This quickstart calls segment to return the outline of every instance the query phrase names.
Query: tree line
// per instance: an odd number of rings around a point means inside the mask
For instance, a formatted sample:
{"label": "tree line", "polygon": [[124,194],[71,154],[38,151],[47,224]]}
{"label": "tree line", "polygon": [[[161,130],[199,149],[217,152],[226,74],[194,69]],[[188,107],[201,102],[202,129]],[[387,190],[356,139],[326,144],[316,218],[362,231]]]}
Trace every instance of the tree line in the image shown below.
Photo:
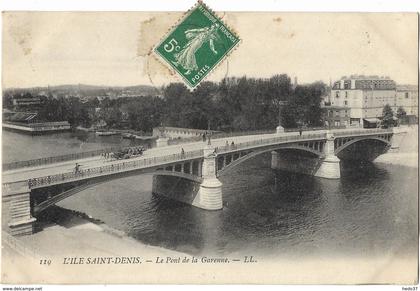
{"label": "tree line", "polygon": [[290,76],[283,74],[266,79],[241,77],[224,78],[220,83],[204,82],[191,93],[182,83],[172,83],[163,89],[164,108],[162,121],[163,125],[190,128],[236,131],[273,129],[279,125],[279,119],[282,126],[286,128],[292,128],[304,125],[311,126],[323,126],[323,117],[321,107],[321,97],[326,94],[326,85],[320,81],[311,84],[292,86]]}
{"label": "tree line", "polygon": [[234,77],[225,78],[218,82],[203,82],[191,93],[183,83],[172,83],[162,88],[162,96],[145,96],[111,99],[107,98],[100,100],[96,98],[92,98],[86,101],[76,97],[61,97],[43,96],[42,105],[38,110],[39,119],[47,121],[68,120],[71,125],[88,127],[102,123],[111,128],[126,128],[150,133],[155,126],[167,126],[228,131],[237,131],[274,129],[279,123],[286,128],[292,128],[305,125],[310,126],[322,126],[321,97],[326,94],[326,85],[322,82],[293,86],[290,77],[284,73],[267,79],[243,77],[238,78]]}

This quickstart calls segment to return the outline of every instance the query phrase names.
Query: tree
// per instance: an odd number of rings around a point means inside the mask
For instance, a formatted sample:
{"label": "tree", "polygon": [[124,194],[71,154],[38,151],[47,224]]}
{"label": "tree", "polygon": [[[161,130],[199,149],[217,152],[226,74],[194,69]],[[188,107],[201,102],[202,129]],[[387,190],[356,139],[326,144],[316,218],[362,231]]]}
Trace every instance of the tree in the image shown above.
{"label": "tree", "polygon": [[185,85],[181,83],[171,83],[163,89],[163,95],[165,103],[165,107],[163,123],[164,125],[171,126],[181,127],[185,126],[185,122],[183,114],[188,102],[189,98],[191,94]]}
{"label": "tree", "polygon": [[298,117],[297,106],[294,104],[290,103],[288,104],[282,108],[281,113],[281,123],[284,128],[296,128],[298,124],[297,125]]}
{"label": "tree", "polygon": [[407,115],[406,111],[405,110],[401,105],[399,108],[398,106],[397,113],[397,118],[400,119]]}
{"label": "tree", "polygon": [[281,115],[281,111],[282,103],[288,100],[292,94],[293,90],[290,77],[286,74],[279,75],[274,75],[268,80],[268,84],[267,97],[273,101],[276,107],[276,111],[279,113],[278,121],[280,124],[282,120]]}
{"label": "tree", "polygon": [[7,108],[9,109],[13,108],[13,97],[11,93],[7,92],[6,91],[3,95],[3,108]]}
{"label": "tree", "polygon": [[386,104],[383,109],[382,116],[382,126],[386,127],[387,128],[393,126],[394,122],[393,118],[394,114],[394,113],[390,105],[388,104]]}
{"label": "tree", "polygon": [[106,122],[108,128],[114,127],[118,127],[119,124],[122,118],[122,113],[118,107],[114,106],[111,107],[102,109],[101,108],[100,114],[101,118]]}
{"label": "tree", "polygon": [[321,105],[321,97],[326,93],[326,85],[321,82],[315,82],[311,84],[297,86],[290,96],[286,106],[283,109],[281,115],[282,126],[286,128],[292,128],[305,125],[312,127],[323,126],[323,115]]}
{"label": "tree", "polygon": [[164,101],[158,97],[145,96],[147,97],[141,97],[136,100],[130,101],[126,104],[122,106],[128,110],[128,119],[130,124],[130,128],[141,131],[146,132],[152,132],[153,128],[159,126],[161,123],[163,116]]}

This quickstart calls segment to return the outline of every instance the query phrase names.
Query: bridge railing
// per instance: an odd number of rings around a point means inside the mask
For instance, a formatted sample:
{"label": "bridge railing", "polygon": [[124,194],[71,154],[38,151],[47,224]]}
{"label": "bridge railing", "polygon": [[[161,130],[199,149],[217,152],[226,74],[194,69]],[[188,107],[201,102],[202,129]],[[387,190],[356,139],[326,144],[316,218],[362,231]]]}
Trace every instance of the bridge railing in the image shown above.
{"label": "bridge railing", "polygon": [[247,131],[229,132],[220,132],[212,135],[211,138],[215,139],[220,138],[233,137],[238,136],[253,135],[272,134],[273,134],[277,131],[273,130],[255,130],[253,131]]}
{"label": "bridge railing", "polygon": [[29,188],[41,187],[59,183],[63,183],[67,182],[95,176],[100,176],[104,174],[108,174],[143,168],[160,165],[173,162],[180,162],[178,161],[203,157],[203,150],[196,150],[187,152],[163,156],[130,161],[96,167],[88,169],[83,169],[76,172],[70,172],[31,179],[28,182]]}
{"label": "bridge railing", "polygon": [[193,142],[197,142],[202,140],[202,137],[198,136],[193,136],[195,137],[180,138],[182,137],[177,138],[173,138],[168,140],[168,145],[175,145],[180,144]]}
{"label": "bridge railing", "polygon": [[382,134],[393,133],[393,130],[391,129],[386,129],[375,128],[371,129],[367,129],[351,130],[341,130],[343,131],[337,130],[338,131],[334,130],[333,132],[335,137],[348,136],[358,135],[375,134]]}
{"label": "bridge railing", "polygon": [[59,162],[69,161],[74,160],[99,156],[104,153],[122,150],[121,146],[117,147],[113,147],[95,150],[77,153],[68,154],[59,156],[48,157],[29,160],[25,161],[20,161],[2,164],[3,171],[7,170],[11,170],[26,167],[31,167],[44,165],[51,164]]}
{"label": "bridge railing", "polygon": [[[211,135],[211,139],[225,138],[232,137],[250,135],[275,134],[275,130],[257,130],[253,131],[249,131],[231,132],[218,132],[214,133]],[[186,137],[173,138],[168,141],[168,144],[171,145],[186,143],[193,142],[203,141],[203,137],[201,134],[200,136]]]}
{"label": "bridge railing", "polygon": [[303,140],[307,140],[326,139],[326,133],[318,133],[316,134],[309,134],[295,135],[281,136],[270,138],[268,138],[234,144],[230,144],[223,146],[217,147],[217,153],[222,153],[234,150],[238,150],[250,148],[257,146],[269,145],[281,142],[291,142]]}
{"label": "bridge railing", "polygon": [[[173,162],[203,157],[203,149],[189,152],[174,154],[159,157],[147,158],[138,160],[118,162],[118,163],[102,166],[86,169],[82,169],[76,172],[70,172],[31,179],[28,182],[28,186],[31,188],[41,187],[59,183],[65,183],[71,181],[78,180],[95,176],[132,170],[155,166]],[[325,134],[321,134],[307,134],[292,136],[280,136],[272,138],[268,138],[219,147],[217,149],[217,153],[221,153],[232,150],[244,149],[262,145],[267,145],[280,142],[289,142],[302,140],[321,139],[325,139]]]}
{"label": "bridge railing", "polygon": [[[288,128],[284,128],[284,131],[287,132],[298,132],[301,130],[303,131],[301,132],[310,131],[328,130],[329,130],[329,127],[325,126],[320,126],[316,127],[302,127]],[[347,127],[345,126],[336,126],[333,128],[338,129],[343,129]]]}

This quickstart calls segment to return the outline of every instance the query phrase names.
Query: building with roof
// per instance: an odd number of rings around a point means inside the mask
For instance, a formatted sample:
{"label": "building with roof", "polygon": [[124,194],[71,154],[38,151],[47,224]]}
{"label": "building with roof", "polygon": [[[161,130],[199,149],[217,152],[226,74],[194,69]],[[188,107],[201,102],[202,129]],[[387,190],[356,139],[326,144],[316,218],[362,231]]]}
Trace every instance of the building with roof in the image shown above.
{"label": "building with roof", "polygon": [[410,110],[405,111],[417,114],[417,104],[418,94],[414,93],[414,87],[405,88],[398,91],[396,82],[388,77],[380,76],[350,75],[352,76],[342,78],[334,83],[330,93],[326,108],[333,107],[335,111],[339,110],[345,112],[350,109],[349,117],[349,125],[354,126],[362,126],[368,123],[379,123],[383,109],[386,104],[390,105],[395,113],[400,105]]}
{"label": "building with roof", "polygon": [[351,109],[347,107],[337,106],[324,106],[324,115],[325,125],[329,127],[348,127],[350,124],[350,115]]}
{"label": "building with roof", "polygon": [[28,123],[32,123],[37,122],[37,119],[38,113],[34,112],[15,112],[11,115],[9,116],[4,120],[11,122]]}
{"label": "building with roof", "polygon": [[418,117],[418,86],[412,85],[397,85],[397,103],[398,107],[402,107],[405,111],[408,116],[412,115]]}

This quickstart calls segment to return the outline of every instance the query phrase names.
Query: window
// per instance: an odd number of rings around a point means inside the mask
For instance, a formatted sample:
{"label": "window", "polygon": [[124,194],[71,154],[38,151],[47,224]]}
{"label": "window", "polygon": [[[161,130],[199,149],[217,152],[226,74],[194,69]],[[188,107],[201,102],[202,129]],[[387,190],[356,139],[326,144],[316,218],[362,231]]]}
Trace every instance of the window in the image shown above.
{"label": "window", "polygon": [[339,111],[336,111],[335,113],[337,118],[339,115]]}
{"label": "window", "polygon": [[336,98],[339,98],[339,91],[336,91]]}
{"label": "window", "polygon": [[350,89],[351,87],[351,80],[345,80],[344,83],[344,89]]}
{"label": "window", "polygon": [[349,97],[348,96],[348,92],[346,90],[345,92],[345,98]]}
{"label": "window", "polygon": [[344,102],[344,105],[348,105],[348,103],[346,99]]}
{"label": "window", "polygon": [[407,92],[405,92],[405,98],[409,98],[409,93]]}

